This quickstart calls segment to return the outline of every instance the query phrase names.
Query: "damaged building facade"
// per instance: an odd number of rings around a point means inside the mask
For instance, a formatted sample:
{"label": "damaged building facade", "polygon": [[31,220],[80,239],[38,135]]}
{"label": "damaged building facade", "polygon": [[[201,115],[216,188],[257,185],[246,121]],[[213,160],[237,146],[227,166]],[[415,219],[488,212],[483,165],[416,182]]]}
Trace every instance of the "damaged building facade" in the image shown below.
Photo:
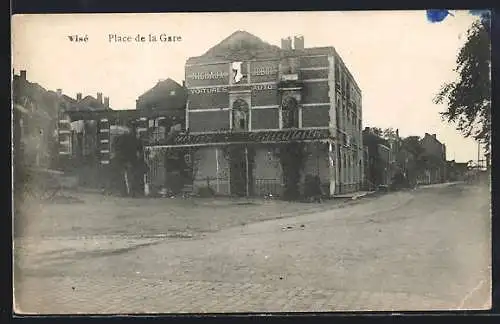
{"label": "damaged building facade", "polygon": [[255,36],[243,31],[237,31],[202,55],[188,59],[185,68],[185,83],[187,94],[184,129],[173,137],[147,146],[147,154],[164,150],[177,151],[191,171],[184,175],[185,185],[191,185],[194,190],[208,189],[219,195],[254,196],[272,195],[281,196],[288,194],[295,197],[304,193],[308,181],[317,181],[323,195],[330,196],[359,190],[363,176],[362,112],[361,91],[339,55],[333,47],[304,48],[304,37],[283,38],[281,48],[264,42]]}

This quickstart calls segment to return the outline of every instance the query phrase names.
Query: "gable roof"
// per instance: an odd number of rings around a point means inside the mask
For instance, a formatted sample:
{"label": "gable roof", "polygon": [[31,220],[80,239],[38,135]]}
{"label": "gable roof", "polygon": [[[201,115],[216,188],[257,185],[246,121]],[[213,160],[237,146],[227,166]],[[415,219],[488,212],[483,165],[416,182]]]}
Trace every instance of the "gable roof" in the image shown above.
{"label": "gable roof", "polygon": [[216,59],[225,60],[246,60],[256,58],[274,57],[280,55],[281,51],[280,47],[268,43],[256,36],[245,31],[239,30],[230,35],[220,42],[211,48],[201,56],[188,58],[187,64],[200,63]]}
{"label": "gable roof", "polygon": [[66,110],[71,111],[82,111],[86,110],[91,111],[109,110],[112,108],[106,108],[103,103],[99,102],[98,99],[90,95],[85,96],[84,98],[79,101],[64,94],[61,96],[65,103]]}
{"label": "gable roof", "polygon": [[443,143],[442,143],[437,139],[436,134],[433,134],[425,133],[424,137],[421,138],[421,143],[423,143],[431,141],[438,144],[443,145]]}
{"label": "gable roof", "polygon": [[156,82],[158,83],[137,98],[140,101],[151,99],[155,97],[158,94],[164,91],[172,90],[176,90],[180,88],[182,88],[182,86],[174,80],[170,78],[167,78],[167,79]]}
{"label": "gable roof", "polygon": [[[143,94],[139,96],[136,102],[136,109],[148,109],[154,107],[155,109],[168,110],[184,110],[187,98],[187,92],[184,87],[172,79],[168,78],[168,79],[160,81],[154,86]],[[170,92],[175,91],[174,94]]]}
{"label": "gable roof", "polygon": [[36,111],[29,112],[29,114],[41,116],[48,118],[56,116],[57,111],[56,103],[57,98],[39,84],[23,79],[18,75],[14,75],[12,90],[12,98],[15,108],[22,110],[21,108],[26,108],[23,106],[29,102],[34,105],[32,109],[36,109]]}

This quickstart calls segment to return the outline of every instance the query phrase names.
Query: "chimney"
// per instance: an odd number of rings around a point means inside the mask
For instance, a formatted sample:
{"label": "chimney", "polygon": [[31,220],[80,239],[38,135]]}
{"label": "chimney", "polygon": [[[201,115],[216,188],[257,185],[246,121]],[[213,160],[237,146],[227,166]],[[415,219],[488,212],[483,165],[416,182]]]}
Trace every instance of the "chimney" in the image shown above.
{"label": "chimney", "polygon": [[186,85],[185,84],[185,80],[183,80],[182,83],[182,87],[186,88],[185,87]]}
{"label": "chimney", "polygon": [[103,104],[102,93],[98,92],[97,95],[97,101],[100,103],[98,104]]}
{"label": "chimney", "polygon": [[109,97],[104,97],[104,104],[105,108],[109,108]]}
{"label": "chimney", "polygon": [[294,36],[294,49],[297,50],[303,50],[304,48],[304,36]]}
{"label": "chimney", "polygon": [[20,72],[20,76],[21,80],[26,81],[27,79],[27,74],[26,70],[21,70]]}
{"label": "chimney", "polygon": [[82,93],[77,93],[76,97],[77,101],[81,101],[82,99]]}
{"label": "chimney", "polygon": [[281,46],[282,50],[292,50],[292,42],[291,37],[286,37],[288,38],[281,39]]}
{"label": "chimney", "polygon": [[57,89],[56,92],[59,97],[63,96],[62,95],[62,89]]}
{"label": "chimney", "polygon": [[432,134],[432,136],[435,140],[436,138],[436,134]]}

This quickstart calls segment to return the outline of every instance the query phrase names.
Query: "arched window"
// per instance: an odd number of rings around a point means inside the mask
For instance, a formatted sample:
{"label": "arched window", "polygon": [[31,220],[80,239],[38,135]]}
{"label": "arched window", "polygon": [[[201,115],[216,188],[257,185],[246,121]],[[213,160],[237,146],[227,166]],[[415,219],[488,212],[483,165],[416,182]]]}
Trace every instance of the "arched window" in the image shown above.
{"label": "arched window", "polygon": [[282,107],[281,105],[282,113],[282,122],[283,128],[297,128],[299,127],[298,122],[298,104],[295,98],[291,97],[285,97],[282,102]]}
{"label": "arched window", "polygon": [[233,118],[233,129],[241,131],[247,131],[249,128],[249,120],[248,116],[249,112],[249,108],[248,104],[245,100],[241,99],[237,99],[233,104],[232,106]]}

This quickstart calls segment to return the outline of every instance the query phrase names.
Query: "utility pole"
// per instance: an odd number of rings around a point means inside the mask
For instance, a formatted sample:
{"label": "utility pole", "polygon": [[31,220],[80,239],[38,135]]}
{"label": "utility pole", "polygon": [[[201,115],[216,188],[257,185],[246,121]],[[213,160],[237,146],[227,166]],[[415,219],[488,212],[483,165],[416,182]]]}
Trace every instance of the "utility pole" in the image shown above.
{"label": "utility pole", "polygon": [[249,147],[245,146],[245,155],[246,173],[246,195],[247,197],[250,195],[249,188],[249,165],[248,152],[248,148]]}
{"label": "utility pole", "polygon": [[[219,181],[220,183],[219,176],[220,172],[219,161],[219,148],[217,147],[215,148],[216,162],[216,189],[218,194],[220,190],[220,186]],[[248,166],[247,167],[248,169]],[[247,177],[248,179],[248,176]]]}
{"label": "utility pole", "polygon": [[480,142],[478,141],[477,159],[477,166],[479,172],[480,166]]}

